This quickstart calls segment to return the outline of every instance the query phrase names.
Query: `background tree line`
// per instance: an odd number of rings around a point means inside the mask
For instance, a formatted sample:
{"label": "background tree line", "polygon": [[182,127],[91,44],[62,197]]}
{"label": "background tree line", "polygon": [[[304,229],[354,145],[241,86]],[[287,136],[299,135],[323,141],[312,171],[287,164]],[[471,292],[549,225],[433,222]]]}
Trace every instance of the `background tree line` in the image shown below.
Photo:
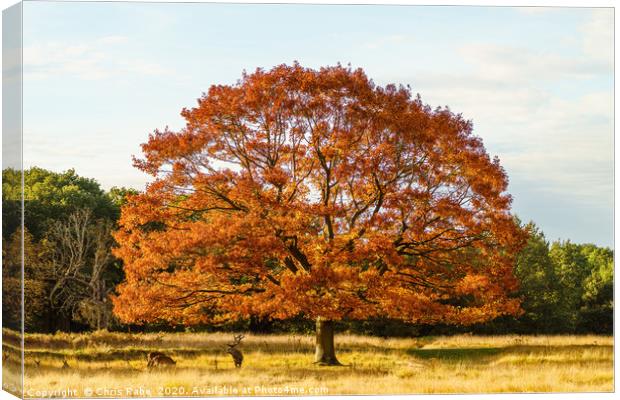
{"label": "background tree line", "polygon": [[[106,193],[95,180],[78,176],[74,170],[56,173],[39,168],[32,168],[24,172],[24,265],[25,329],[31,332],[46,332],[109,328],[114,328],[109,295],[123,276],[120,262],[112,257],[110,250],[113,244],[111,233],[119,216],[122,199],[127,190],[114,188]],[[21,237],[20,214],[20,171],[6,168],[3,172],[3,326],[18,329],[20,324],[20,243]]]}
{"label": "background tree line", "polygon": [[[110,250],[114,244],[111,235],[126,195],[135,191],[123,188],[113,188],[106,193],[94,179],[81,177],[72,170],[56,173],[39,168],[32,168],[24,172],[24,253],[25,257],[24,280],[26,312],[25,327],[28,332],[78,331],[94,329],[126,330],[130,329],[177,330],[185,328],[167,326],[131,327],[117,323],[112,314],[109,296],[123,279],[122,264],[111,255]],[[400,336],[457,333],[466,331],[487,334],[514,333],[595,333],[612,334],[613,327],[613,250],[589,244],[576,244],[569,241],[549,242],[537,226],[531,222],[527,225],[530,232],[528,244],[519,255],[515,271],[521,286],[513,296],[521,298],[523,313],[520,317],[503,317],[487,323],[469,327],[415,325],[387,319],[377,318],[361,321],[343,321],[338,323],[338,329],[360,333],[384,336]],[[19,330],[20,310],[20,243],[21,237],[19,196],[21,176],[20,171],[5,169],[2,174],[3,180],[3,326]],[[215,327],[209,326],[194,329],[214,330],[247,329],[257,332],[312,332],[314,323],[300,316],[286,321],[261,320],[252,318]]]}

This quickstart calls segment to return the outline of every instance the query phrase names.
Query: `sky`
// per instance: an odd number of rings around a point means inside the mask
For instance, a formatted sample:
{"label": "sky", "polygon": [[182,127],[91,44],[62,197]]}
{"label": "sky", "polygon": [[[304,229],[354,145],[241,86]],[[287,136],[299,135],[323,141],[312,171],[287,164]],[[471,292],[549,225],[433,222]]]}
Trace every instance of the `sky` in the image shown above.
{"label": "sky", "polygon": [[510,179],[509,190],[513,197],[513,212],[525,221],[534,220],[551,241],[560,239],[613,247],[613,10],[608,8],[537,8],[418,6],[259,5],[176,3],[86,3],[24,2],[24,83],[24,167],[38,166],[60,172],[73,167],[80,175],[97,179],[103,187],[126,186],[142,189],[150,178],[132,166],[132,155],[140,156],[140,146],[156,128],[182,128],[181,108],[195,106],[197,98],[213,84],[233,84],[243,72],[296,61],[313,68],[340,63],[362,68],[378,84],[407,84],[431,106],[445,106],[473,121],[475,134],[481,137],[490,156],[498,156]]}

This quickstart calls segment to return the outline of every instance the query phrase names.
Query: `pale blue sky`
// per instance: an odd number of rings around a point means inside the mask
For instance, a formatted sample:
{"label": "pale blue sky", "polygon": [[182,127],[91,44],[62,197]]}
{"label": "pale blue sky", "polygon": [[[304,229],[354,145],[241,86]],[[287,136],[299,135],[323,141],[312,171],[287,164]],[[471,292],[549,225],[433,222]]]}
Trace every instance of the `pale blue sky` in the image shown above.
{"label": "pale blue sky", "polygon": [[96,178],[106,188],[115,185],[143,189],[148,178],[131,166],[131,154],[140,155],[139,146],[155,128],[181,128],[180,109],[193,106],[196,99],[213,83],[234,83],[242,71],[298,61],[305,66],[318,67],[339,62],[363,68],[376,83],[407,83],[430,105],[447,105],[474,122],[476,134],[482,137],[490,154],[499,156],[510,177],[509,191],[514,197],[513,210],[524,220],[534,220],[552,241],[559,238],[613,246],[613,13],[612,9],[474,7],[262,5],[151,3],[77,3],[25,2],[24,13],[24,163],[59,171],[74,167],[80,175]]}

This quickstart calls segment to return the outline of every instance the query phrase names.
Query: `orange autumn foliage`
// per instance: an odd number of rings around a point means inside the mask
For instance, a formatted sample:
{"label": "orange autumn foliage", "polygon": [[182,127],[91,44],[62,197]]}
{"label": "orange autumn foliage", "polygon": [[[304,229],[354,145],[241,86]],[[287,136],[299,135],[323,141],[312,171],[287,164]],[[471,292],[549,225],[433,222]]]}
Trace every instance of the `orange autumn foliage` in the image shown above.
{"label": "orange autumn foliage", "polygon": [[194,108],[181,111],[187,125],[181,131],[155,131],[143,146],[144,158],[135,160],[136,167],[156,177],[143,193],[131,196],[122,210],[115,254],[124,261],[126,277],[113,299],[115,312],[123,322],[146,323],[157,321],[186,324],[209,323],[250,315],[285,318],[301,314],[309,318],[360,319],[381,315],[413,322],[470,324],[521,311],[517,300],[509,296],[518,286],[512,271],[514,257],[524,242],[524,235],[511,217],[506,175],[498,160],[489,158],[480,139],[472,134],[472,123],[444,108],[431,109],[403,86],[376,86],[362,71],[340,66],[311,70],[294,63],[243,75],[236,84],[212,86]]}

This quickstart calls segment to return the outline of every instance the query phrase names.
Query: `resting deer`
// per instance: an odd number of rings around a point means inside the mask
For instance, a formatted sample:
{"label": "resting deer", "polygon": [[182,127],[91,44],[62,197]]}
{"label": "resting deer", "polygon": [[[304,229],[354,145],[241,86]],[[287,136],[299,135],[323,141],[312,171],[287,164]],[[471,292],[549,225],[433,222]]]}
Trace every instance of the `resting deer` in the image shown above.
{"label": "resting deer", "polygon": [[176,365],[176,362],[170,357],[160,352],[152,352],[147,355],[147,369],[158,368],[172,366]]}
{"label": "resting deer", "polygon": [[241,341],[244,337],[245,336],[241,334],[239,335],[235,335],[234,338],[234,342],[232,343],[227,344],[229,348],[228,347],[227,353],[229,353],[232,357],[236,368],[240,368],[242,364],[243,360],[243,355],[240,350],[239,351],[236,347],[241,343]]}
{"label": "resting deer", "polygon": [[160,352],[149,352],[146,357],[147,361],[147,367],[150,367],[154,358],[162,356],[166,356],[166,355]]}

